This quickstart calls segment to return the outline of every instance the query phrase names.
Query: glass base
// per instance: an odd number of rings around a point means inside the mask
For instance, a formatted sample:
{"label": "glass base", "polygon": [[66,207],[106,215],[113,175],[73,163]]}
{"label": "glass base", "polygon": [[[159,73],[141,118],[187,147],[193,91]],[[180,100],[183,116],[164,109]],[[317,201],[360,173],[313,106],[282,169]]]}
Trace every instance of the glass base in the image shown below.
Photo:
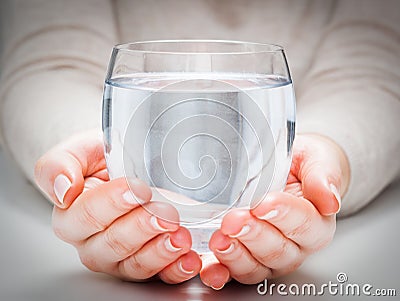
{"label": "glass base", "polygon": [[192,237],[192,249],[198,253],[200,255],[208,254],[212,253],[208,246],[209,242],[210,239],[213,233],[220,227],[220,223],[211,224],[201,224],[194,226],[195,225],[186,226],[190,232]]}

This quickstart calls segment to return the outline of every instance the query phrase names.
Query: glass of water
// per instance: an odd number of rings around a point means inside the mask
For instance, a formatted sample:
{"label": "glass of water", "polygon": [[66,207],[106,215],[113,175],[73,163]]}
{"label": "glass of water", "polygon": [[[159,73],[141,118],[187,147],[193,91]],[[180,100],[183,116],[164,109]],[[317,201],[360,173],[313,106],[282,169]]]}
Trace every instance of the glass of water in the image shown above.
{"label": "glass of water", "polygon": [[251,208],[256,206],[269,191],[282,190],[285,186],[291,163],[291,153],[295,124],[295,98],[291,79],[283,48],[277,45],[230,41],[196,40],[169,40],[131,43],[118,45],[113,48],[105,83],[103,103],[103,128],[107,166],[110,178],[140,178],[152,188],[154,201],[168,202],[178,209],[181,224],[189,229],[192,235],[193,249],[200,253],[209,253],[208,242],[211,234],[219,227],[224,214],[232,208]]}

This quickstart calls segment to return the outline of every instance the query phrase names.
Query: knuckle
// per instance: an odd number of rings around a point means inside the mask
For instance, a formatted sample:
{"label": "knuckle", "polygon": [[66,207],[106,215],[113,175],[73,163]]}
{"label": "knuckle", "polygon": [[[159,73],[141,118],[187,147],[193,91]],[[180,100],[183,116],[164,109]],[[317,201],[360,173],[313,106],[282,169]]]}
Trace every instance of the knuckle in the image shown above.
{"label": "knuckle", "polygon": [[143,264],[138,260],[136,256],[133,255],[120,263],[120,272],[127,277],[135,279],[139,279],[142,280],[147,279],[151,277],[156,273],[154,270]]}
{"label": "knuckle", "polygon": [[131,206],[127,205],[127,203],[123,201],[121,201],[122,195],[121,195],[118,197],[113,196],[108,193],[108,191],[103,188],[104,194],[107,200],[107,202],[112,209],[118,212],[125,212],[126,210],[131,208]]}
{"label": "knuckle", "polygon": [[64,228],[62,227],[58,224],[53,223],[53,224],[52,228],[54,233],[57,237],[63,241],[68,242],[69,242],[69,240],[67,236],[64,231]]}
{"label": "knuckle", "polygon": [[255,265],[253,268],[245,272],[244,273],[231,275],[234,279],[244,284],[254,284],[260,282],[265,279],[271,277],[272,273],[271,269],[268,268],[261,265]]}
{"label": "knuckle", "polygon": [[116,232],[114,227],[110,226],[104,233],[104,239],[107,246],[112,249],[115,254],[120,258],[122,259],[129,255],[131,251],[131,246],[128,246],[119,236]]}
{"label": "knuckle", "polygon": [[34,175],[35,179],[39,184],[39,180],[41,179],[42,170],[44,165],[44,160],[43,156],[36,161],[34,169]]}
{"label": "knuckle", "polygon": [[272,270],[272,279],[280,277],[291,273],[298,269],[302,264],[303,263],[303,259],[302,259],[288,265],[285,267],[280,269]]}
{"label": "knuckle", "polygon": [[80,216],[80,223],[86,227],[88,226],[98,231],[101,231],[105,229],[107,225],[103,222],[101,222],[91,206],[91,202],[83,202],[82,204],[82,208]]}
{"label": "knuckle", "polygon": [[152,231],[149,229],[152,229],[152,225],[151,227],[150,222],[149,215],[148,217],[146,212],[144,217],[142,214],[139,214],[135,215],[135,228],[138,233],[141,233],[149,237],[153,235]]}
{"label": "knuckle", "polygon": [[[258,265],[254,265],[253,267],[245,272],[239,273],[241,274],[236,273],[232,273],[232,278],[245,284],[251,284],[247,281],[256,275],[259,269],[259,267]],[[241,282],[244,281],[246,282]]]}
{"label": "knuckle", "polygon": [[329,239],[322,239],[316,243],[315,246],[309,249],[311,253],[314,253],[326,247],[330,244],[331,240]]}
{"label": "knuckle", "polygon": [[288,271],[288,272],[292,272],[296,270],[302,265],[303,261],[303,259],[302,259],[298,261],[293,263],[290,266],[289,264]]}
{"label": "knuckle", "polygon": [[326,247],[330,244],[333,239],[334,235],[334,232],[328,232],[326,235],[319,237],[317,241],[315,242],[314,247],[310,248],[310,251],[313,253],[318,251]]}
{"label": "knuckle", "polygon": [[98,265],[97,261],[94,256],[88,255],[84,255],[80,253],[79,255],[81,262],[85,267],[94,272],[100,272],[101,270]]}
{"label": "knuckle", "polygon": [[53,210],[52,223],[52,228],[54,233],[57,237],[63,241],[70,243],[72,242],[72,241],[67,233],[66,228],[59,213],[58,214],[57,209],[55,206]]}
{"label": "knuckle", "polygon": [[336,220],[331,221],[333,222],[328,222],[328,231],[330,239],[333,239],[334,236],[336,231]]}
{"label": "knuckle", "polygon": [[279,246],[271,250],[261,257],[261,262],[266,265],[273,264],[277,262],[287,255],[288,253],[289,244],[288,240],[284,239],[283,239]]}
{"label": "knuckle", "polygon": [[307,234],[310,230],[312,219],[310,215],[307,215],[302,222],[298,223],[295,227],[288,231],[287,230],[286,236],[289,238],[301,237]]}
{"label": "knuckle", "polygon": [[336,228],[336,223],[334,222],[329,222],[325,231],[319,231],[317,235],[314,235],[315,239],[311,245],[306,250],[310,253],[314,253],[328,246],[331,242],[333,240]]}
{"label": "knuckle", "polygon": [[[161,280],[166,283],[169,284],[175,284],[187,280],[187,278],[183,278],[183,276],[179,276],[174,273],[173,275],[170,271],[161,271],[159,274]],[[185,276],[187,276],[186,274]]]}

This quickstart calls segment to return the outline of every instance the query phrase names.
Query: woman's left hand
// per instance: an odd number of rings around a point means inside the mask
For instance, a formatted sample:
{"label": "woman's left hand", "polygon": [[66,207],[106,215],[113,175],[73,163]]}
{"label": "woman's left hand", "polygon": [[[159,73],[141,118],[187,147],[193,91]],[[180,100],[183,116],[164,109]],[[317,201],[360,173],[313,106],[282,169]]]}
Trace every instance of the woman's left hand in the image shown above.
{"label": "woman's left hand", "polygon": [[224,218],[220,229],[214,233],[209,243],[210,248],[217,259],[211,262],[203,261],[203,268],[200,274],[202,280],[206,285],[219,290],[232,278],[242,283],[251,284],[260,282],[266,278],[274,278],[292,272],[300,266],[307,256],[323,248],[332,240],[336,226],[336,214],[340,208],[340,200],[347,188],[349,181],[349,165],[343,151],[332,141],[325,137],[313,135],[300,135],[296,138],[293,148],[293,159],[287,185],[284,192],[272,192],[253,210],[235,209],[229,212]]}

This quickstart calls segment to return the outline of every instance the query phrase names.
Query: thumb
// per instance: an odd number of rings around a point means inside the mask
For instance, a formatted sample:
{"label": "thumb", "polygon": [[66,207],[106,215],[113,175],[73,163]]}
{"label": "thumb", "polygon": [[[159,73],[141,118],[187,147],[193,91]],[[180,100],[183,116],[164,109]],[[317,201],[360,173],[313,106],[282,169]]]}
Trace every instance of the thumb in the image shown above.
{"label": "thumb", "polygon": [[55,205],[61,208],[68,208],[84,188],[85,177],[90,175],[105,168],[105,164],[101,134],[94,131],[83,133],[72,137],[51,149],[38,160],[35,166],[35,181],[39,187]]}
{"label": "thumb", "polygon": [[[341,197],[347,188],[348,170],[347,160],[345,155],[339,146],[327,138],[320,136],[310,136],[305,138],[301,138],[297,146],[299,148],[294,150],[294,160],[298,160],[297,165],[299,169],[296,176],[301,181],[303,196],[314,204],[314,205],[322,215],[331,215],[336,213],[340,210],[341,204]],[[296,158],[296,150],[301,155]]]}

